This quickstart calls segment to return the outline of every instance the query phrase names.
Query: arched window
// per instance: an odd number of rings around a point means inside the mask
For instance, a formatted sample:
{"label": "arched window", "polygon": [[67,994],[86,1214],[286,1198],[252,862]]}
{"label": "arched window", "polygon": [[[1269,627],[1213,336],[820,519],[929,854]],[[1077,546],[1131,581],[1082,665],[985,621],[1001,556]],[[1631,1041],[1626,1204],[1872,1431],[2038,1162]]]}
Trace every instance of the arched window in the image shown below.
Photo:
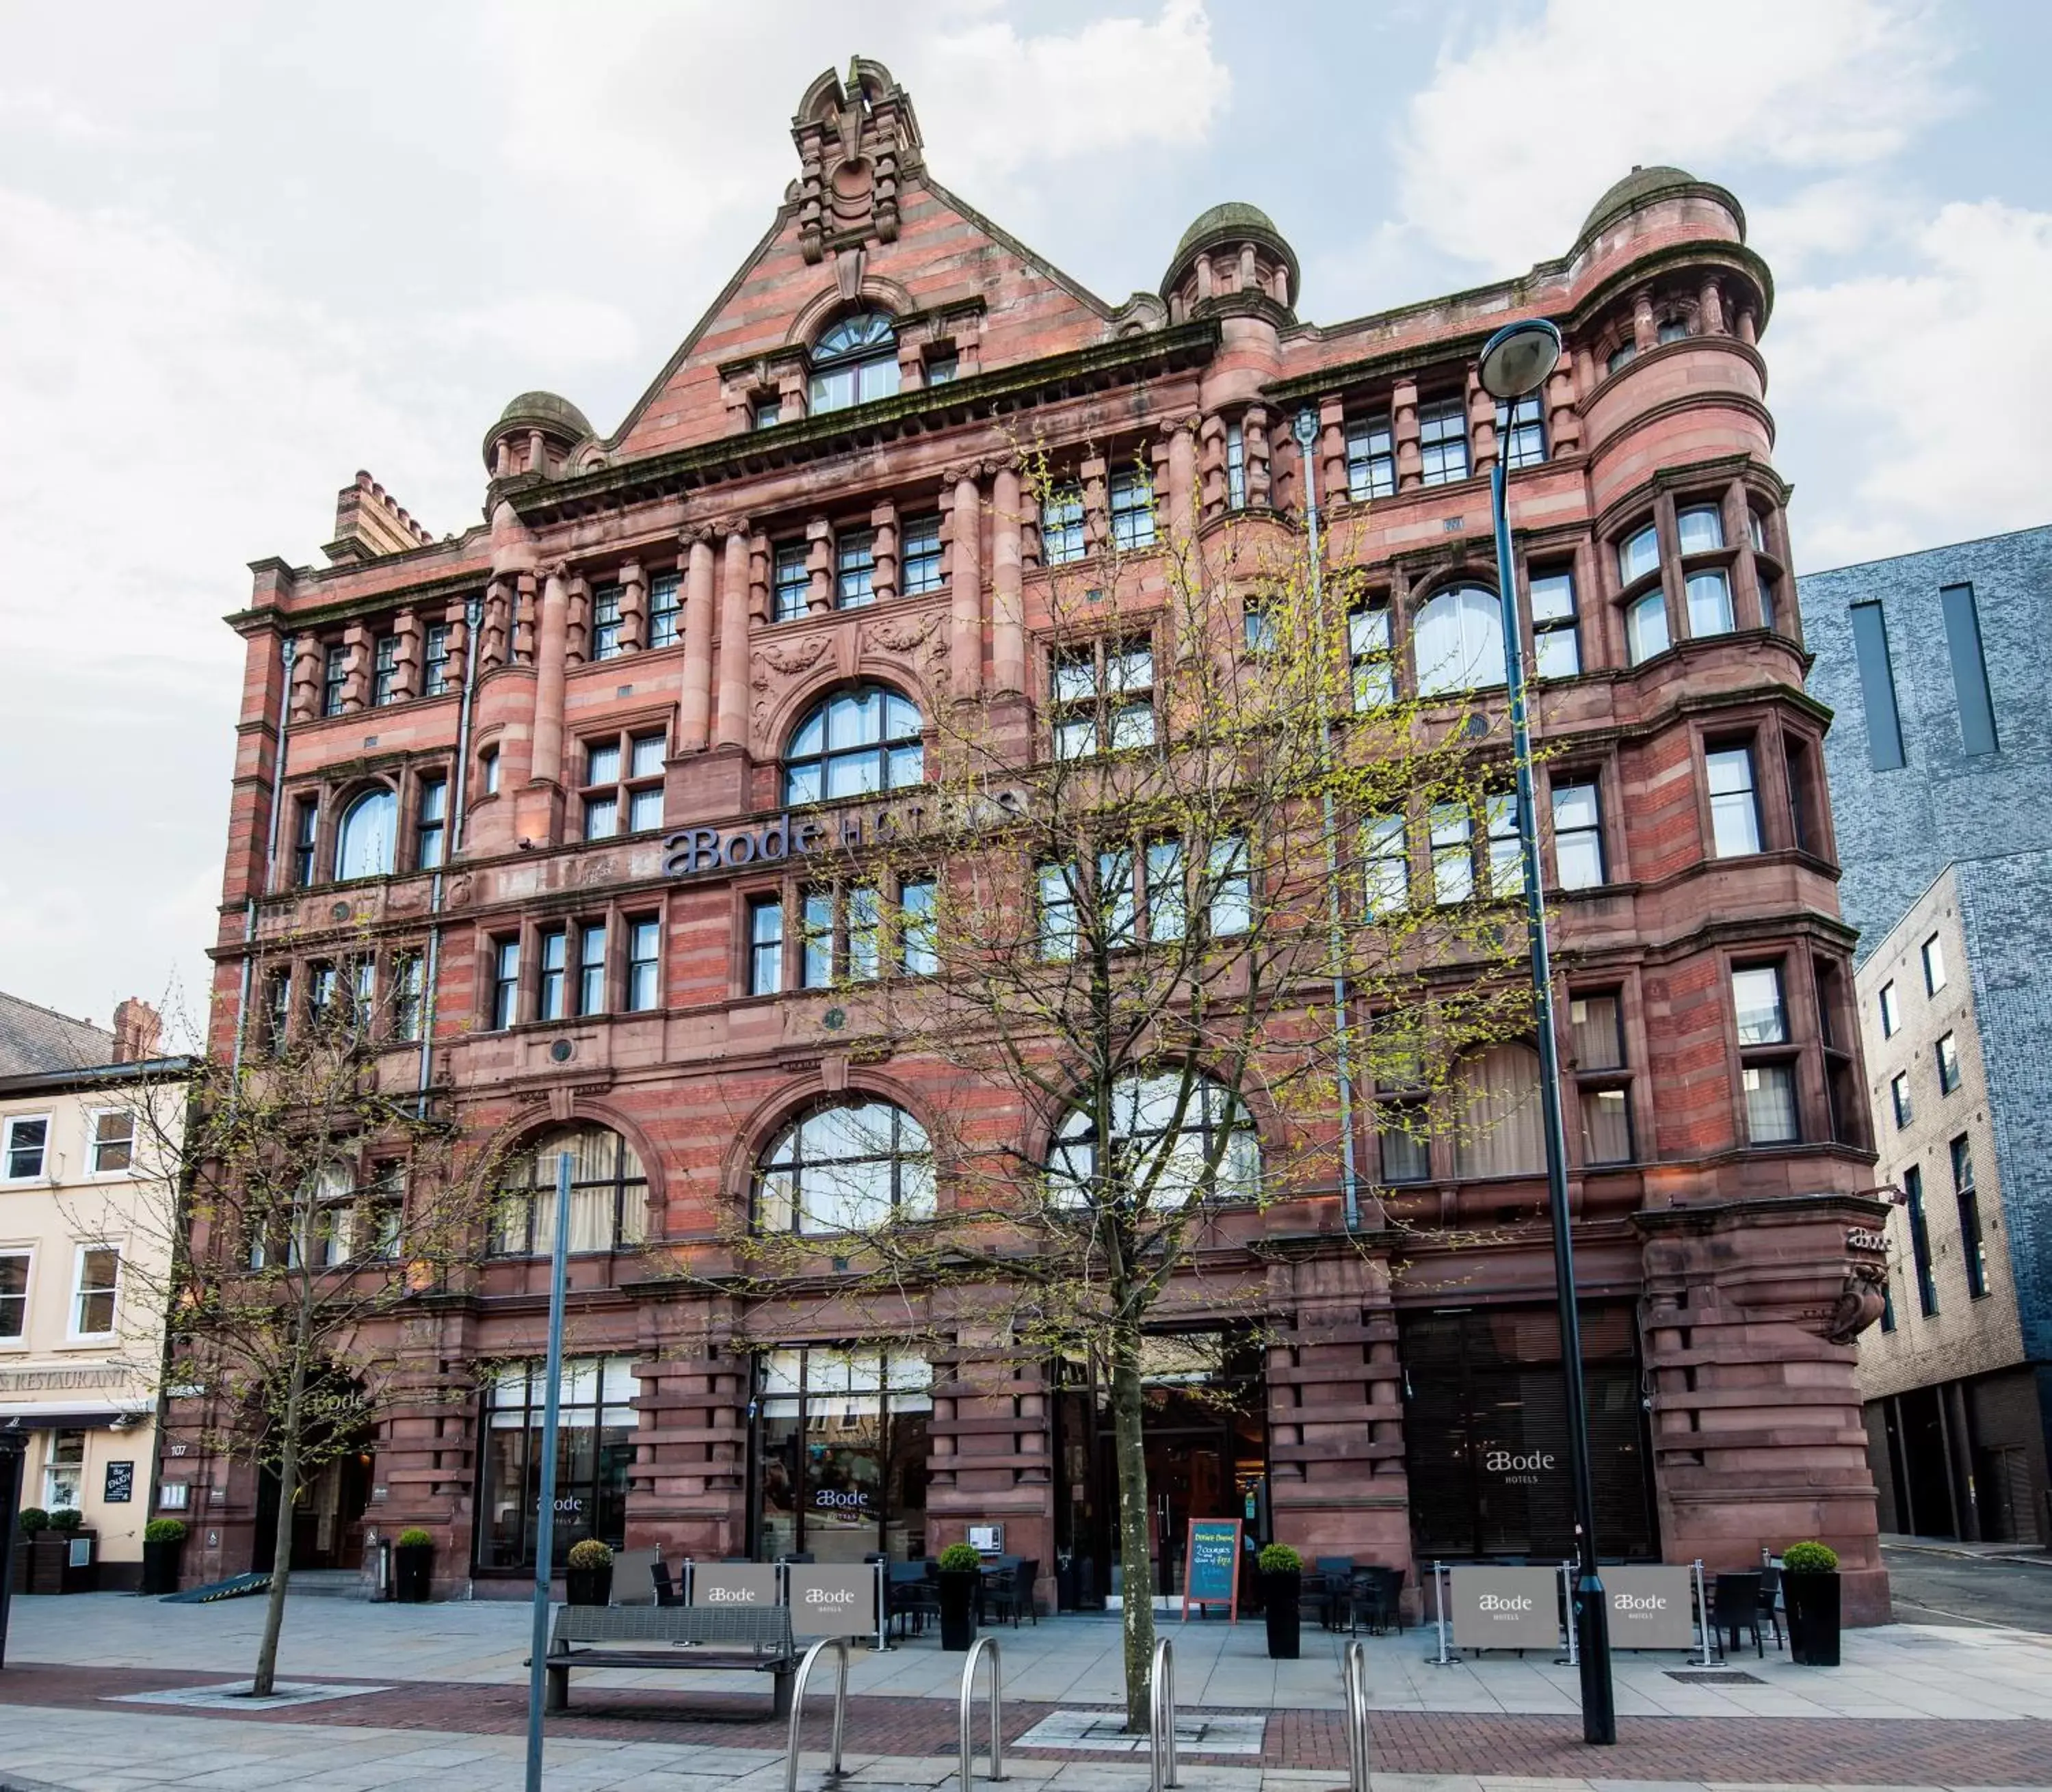
{"label": "arched window", "polygon": [[[1260,1157],[1258,1137],[1247,1108],[1222,1086],[1204,1077],[1192,1080],[1185,1101],[1183,1074],[1174,1072],[1118,1082],[1112,1095],[1112,1156],[1101,1186],[1098,1133],[1091,1115],[1079,1109],[1071,1112],[1057,1133],[1049,1163],[1049,1199],[1058,1207],[1083,1207],[1145,1192],[1148,1207],[1157,1211],[1178,1208],[1193,1199],[1251,1199],[1260,1192]],[[1215,1181],[1207,1184],[1204,1173],[1215,1149],[1219,1152]]]}
{"label": "arched window", "polygon": [[1506,682],[1501,608],[1495,594],[1479,586],[1459,586],[1437,593],[1418,610],[1412,628],[1420,693],[1426,695],[1499,686]]}
{"label": "arched window", "polygon": [[816,1109],[785,1129],[763,1153],[758,1168],[756,1219],[760,1230],[820,1235],[876,1228],[897,1219],[930,1218],[934,1211],[934,1182],[930,1142],[914,1117],[887,1101],[856,1099]]}
{"label": "arched window", "polygon": [[890,318],[878,311],[862,311],[843,319],[824,333],[813,345],[811,358],[810,410],[814,413],[832,411],[894,395],[899,391],[900,378],[894,329]]}
{"label": "arched window", "polygon": [[493,1249],[509,1254],[548,1254],[553,1249],[558,1158],[566,1151],[572,1159],[569,1248],[572,1252],[602,1250],[640,1242],[645,1235],[648,1186],[644,1169],[636,1152],[621,1135],[602,1125],[585,1122],[553,1129],[514,1159],[505,1181],[494,1226]]}
{"label": "arched window", "polygon": [[394,871],[397,805],[396,793],[382,788],[366,791],[350,803],[342,818],[337,833],[335,876],[343,881],[389,874]]}
{"label": "arched window", "polygon": [[1538,1057],[1536,1051],[1520,1043],[1500,1044],[1464,1059],[1456,1071],[1456,1105],[1459,1129],[1454,1148],[1456,1176],[1477,1177],[1541,1174],[1545,1169],[1545,1148]]}
{"label": "arched window", "polygon": [[789,804],[804,804],[914,786],[924,781],[921,717],[915,704],[885,687],[869,685],[835,694],[814,708],[795,730],[786,749],[784,800]]}

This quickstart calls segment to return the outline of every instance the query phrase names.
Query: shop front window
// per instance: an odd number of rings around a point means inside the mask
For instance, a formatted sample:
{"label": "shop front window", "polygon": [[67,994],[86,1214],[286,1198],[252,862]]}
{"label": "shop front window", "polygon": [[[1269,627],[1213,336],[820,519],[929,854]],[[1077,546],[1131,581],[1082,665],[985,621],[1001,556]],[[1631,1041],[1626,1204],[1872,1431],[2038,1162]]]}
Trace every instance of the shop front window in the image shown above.
{"label": "shop front window", "polygon": [[[630,1403],[639,1387],[626,1356],[568,1359],[561,1374],[552,1559],[559,1570],[574,1543],[593,1536],[617,1549],[624,1547],[628,1477],[633,1456],[636,1414]],[[542,1438],[547,1388],[545,1366],[525,1361],[507,1366],[485,1392],[485,1444],[480,1493],[479,1567],[483,1570],[531,1568],[535,1562],[541,1501]]]}
{"label": "shop front window", "polygon": [[926,1488],[932,1369],[923,1357],[878,1349],[816,1348],[772,1350],[761,1359],[758,1401],[758,1559],[771,1561],[793,1553],[810,1554],[820,1563],[858,1563],[872,1552],[903,1561],[926,1554]]}

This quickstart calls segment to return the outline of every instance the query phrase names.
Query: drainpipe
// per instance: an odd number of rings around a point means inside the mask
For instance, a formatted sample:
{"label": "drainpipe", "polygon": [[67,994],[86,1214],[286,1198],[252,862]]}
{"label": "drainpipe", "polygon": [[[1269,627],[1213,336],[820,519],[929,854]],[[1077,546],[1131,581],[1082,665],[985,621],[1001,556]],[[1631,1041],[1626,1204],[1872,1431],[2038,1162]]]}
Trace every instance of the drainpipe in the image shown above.
{"label": "drainpipe", "polygon": [[254,941],[256,935],[260,901],[272,887],[281,816],[280,793],[285,773],[290,716],[292,667],[296,636],[289,632],[281,637],[281,656],[284,675],[280,708],[277,756],[269,792],[269,813],[266,848],[260,882],[245,902],[245,949],[240,974],[240,990],[231,1062],[232,1088],[238,1086],[245,1046],[248,1014],[253,981]]}
{"label": "drainpipe", "polygon": [[465,602],[466,636],[464,686],[461,697],[456,761],[451,784],[447,851],[433,874],[431,886],[430,918],[423,978],[421,1044],[417,1090],[417,1111],[424,1119],[432,1074],[441,928],[438,919],[444,906],[446,868],[463,847],[469,748],[483,600],[473,594]]}
{"label": "drainpipe", "polygon": [[[1360,1211],[1353,1119],[1347,983],[1345,970],[1345,934],[1339,888],[1339,871],[1334,802],[1329,784],[1322,796],[1330,960],[1337,1050],[1336,1073],[1342,1148],[1343,1223],[1349,1235],[1359,1229]],[[1326,637],[1321,542],[1314,449],[1318,428],[1314,413],[1307,406],[1294,420],[1293,433],[1300,451],[1300,476],[1307,530],[1316,638],[1322,655]],[[1318,705],[1322,772],[1330,772],[1331,731],[1322,666],[1314,683]]]}

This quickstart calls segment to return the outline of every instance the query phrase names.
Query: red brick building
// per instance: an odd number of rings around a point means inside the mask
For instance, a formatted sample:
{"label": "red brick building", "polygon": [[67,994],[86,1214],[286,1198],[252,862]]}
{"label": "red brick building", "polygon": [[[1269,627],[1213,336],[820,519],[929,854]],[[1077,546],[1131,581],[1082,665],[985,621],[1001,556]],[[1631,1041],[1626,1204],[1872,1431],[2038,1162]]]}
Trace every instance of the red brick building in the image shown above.
{"label": "red brick building", "polygon": [[[1095,553],[1146,464],[1165,530],[1297,530],[1308,480],[1368,569],[1399,659],[1467,618],[1498,626],[1486,473],[1506,453],[1527,639],[1542,686],[1546,867],[1555,890],[1575,1208],[1604,1552],[1733,1567],[1811,1535],[1841,1551],[1850,1614],[1886,1611],[1851,1338],[1880,1311],[1878,1219],[1820,745],[1828,714],[1809,699],[1761,349],[1772,288],[1731,194],[1674,169],[1637,170],[1600,199],[1565,255],[1510,283],[1330,326],[1303,318],[1295,254],[1253,206],[1218,205],[1182,233],[1155,291],[1103,303],[934,179],[909,99],[878,64],[810,87],[793,123],[800,168],[767,233],[615,432],[601,436],[562,397],[523,394],[484,436],[486,524],[435,541],[364,475],[343,495],[327,569],[261,561],[237,628],[249,648],[219,946],[216,1051],[249,1050],[354,984],[397,1005],[384,1074],[425,1080],[456,1113],[578,1151],[561,1532],[714,1556],[922,1553],[992,1523],[1072,1594],[1104,1590],[1110,1510],[1100,1394],[1088,1364],[989,1363],[847,1336],[826,1289],[758,1304],[660,1276],[640,1243],[711,1239],[761,1182],[830,1151],[836,1104],[891,1103],[914,1155],[937,1072],[916,1062],[850,1060],[813,974],[801,857],[693,869],[664,845],[679,830],[750,831],[820,801],[866,813],[913,783],[934,707],[969,694],[1008,700],[1045,749],[1051,671],[1033,624],[1048,567]],[[1237,1261],[1261,1288],[1267,1329],[1223,1358],[1239,1414],[1194,1398],[1166,1339],[1149,1421],[1150,1491],[1168,1522],[1226,1512],[1306,1550],[1400,1563],[1567,1552],[1565,1488],[1529,1461],[1557,1448],[1558,1361],[1537,1131],[1512,1127],[1486,1147],[1359,1139],[1374,1217],[1341,1240],[1328,1195],[1275,1203]],[[506,1371],[484,1395],[395,1420],[314,1490],[303,1561],[347,1567],[370,1532],[430,1528],[443,1586],[512,1584],[534,1551],[538,1380]],[[513,1207],[474,1285],[413,1319],[421,1363],[451,1387],[542,1346],[546,1265],[539,1203]],[[260,1478],[192,1449],[166,1472],[204,1485],[194,1571],[239,1571],[259,1547]],[[1553,317],[1571,349],[1541,395],[1501,416],[1474,373],[1487,333],[1519,314]],[[1013,444],[1041,439],[1075,481],[1071,507],[1028,515]],[[1533,1054],[1508,1047],[1474,1071],[1529,1093]],[[1308,407],[1318,430],[1306,468],[1290,425]]]}

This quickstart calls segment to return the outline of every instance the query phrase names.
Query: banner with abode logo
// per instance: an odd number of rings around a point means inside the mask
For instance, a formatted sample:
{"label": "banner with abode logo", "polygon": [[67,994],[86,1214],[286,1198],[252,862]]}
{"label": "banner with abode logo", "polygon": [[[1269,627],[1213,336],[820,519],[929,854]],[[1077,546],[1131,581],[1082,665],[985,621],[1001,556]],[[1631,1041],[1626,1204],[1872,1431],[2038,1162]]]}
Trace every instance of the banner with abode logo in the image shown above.
{"label": "banner with abode logo", "polygon": [[1463,1648],[1552,1649],[1560,1643],[1559,1601],[1560,1575],[1556,1568],[1455,1565],[1448,1571],[1451,1641]]}
{"label": "banner with abode logo", "polygon": [[1690,1649],[1695,1644],[1693,1573],[1688,1566],[1604,1567],[1601,1575],[1609,1602],[1611,1645],[1615,1649]]}
{"label": "banner with abode logo", "polygon": [[792,1563],[787,1569],[791,1625],[794,1635],[812,1637],[868,1635],[877,1630],[876,1596],[879,1570],[875,1564],[823,1566]]}
{"label": "banner with abode logo", "polygon": [[779,1603],[777,1567],[771,1564],[694,1564],[691,1579],[691,1597],[693,1606],[729,1609],[770,1609]]}

